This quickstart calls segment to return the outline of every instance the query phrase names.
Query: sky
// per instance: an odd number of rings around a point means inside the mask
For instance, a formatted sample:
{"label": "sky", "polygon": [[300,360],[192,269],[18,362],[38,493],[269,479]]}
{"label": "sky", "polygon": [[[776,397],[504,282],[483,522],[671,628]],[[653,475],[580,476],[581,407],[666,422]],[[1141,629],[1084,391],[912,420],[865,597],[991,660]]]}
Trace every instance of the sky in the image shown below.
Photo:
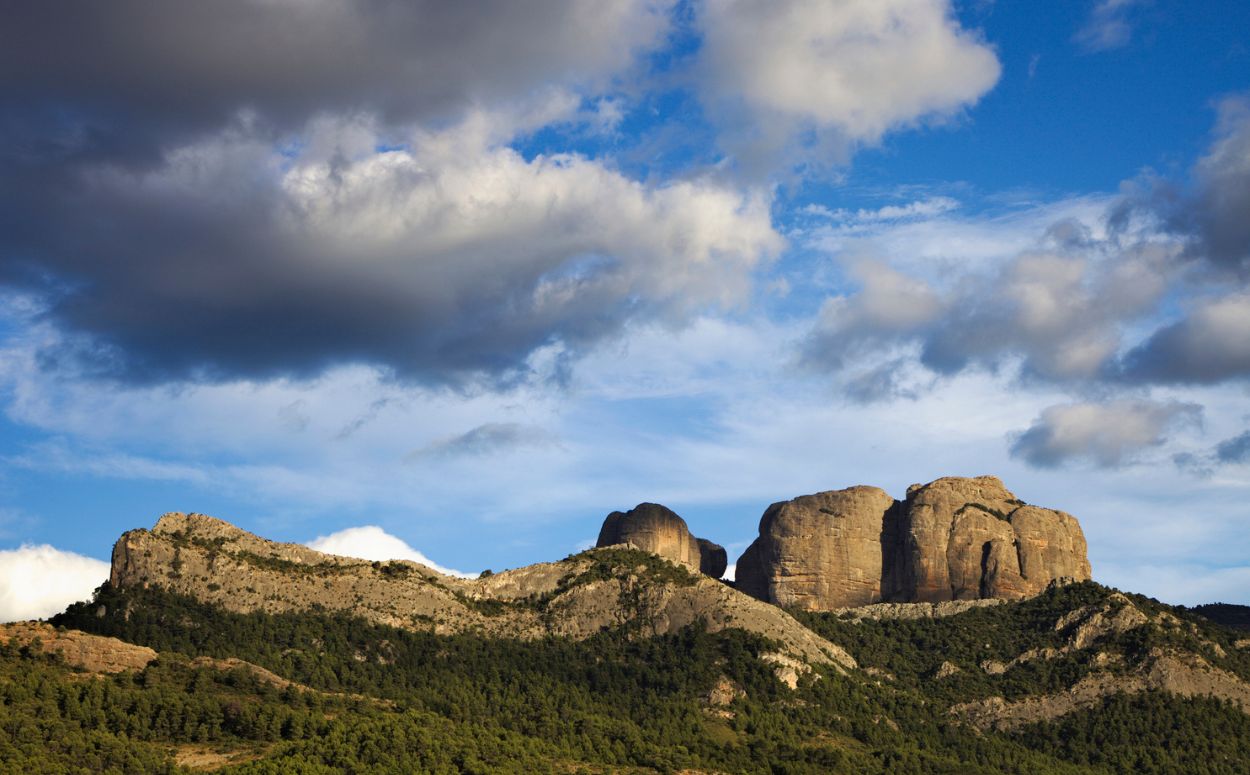
{"label": "sky", "polygon": [[373,559],[410,558],[467,575],[563,558],[592,544],[606,513],[661,501],[737,559],[772,501],[867,483],[901,498],[911,482],[995,473],[1023,500],[1076,514],[1085,529],[1095,580],[1173,603],[1250,602],[1250,49],[1250,5],[1236,0],[1074,0],[1058,3],[933,0],[537,0],[531,1],[239,0],[187,5],[151,0],[11,4],[0,27],[0,620],[48,616],[99,585],[115,538],[172,510],[212,514],[265,537]]}

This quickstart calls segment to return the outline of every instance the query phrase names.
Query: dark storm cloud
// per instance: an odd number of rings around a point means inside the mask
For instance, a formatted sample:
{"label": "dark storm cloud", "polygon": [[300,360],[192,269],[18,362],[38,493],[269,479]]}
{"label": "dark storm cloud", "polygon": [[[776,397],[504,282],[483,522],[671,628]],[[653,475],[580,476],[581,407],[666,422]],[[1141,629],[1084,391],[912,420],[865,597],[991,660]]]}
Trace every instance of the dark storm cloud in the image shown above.
{"label": "dark storm cloud", "polygon": [[668,6],[643,0],[507,2],[244,0],[187,4],[150,0],[15,4],[0,27],[0,282],[40,295],[62,341],[43,353],[45,364],[69,365],[136,382],[311,376],[342,362],[372,363],[403,379],[437,382],[509,378],[543,347],[575,353],[642,315],[676,320],[703,305],[731,301],[755,261],[778,246],[766,206],[708,182],[646,187],[585,159],[524,159],[505,146],[514,135],[569,118],[581,100],[663,36]]}
{"label": "dark storm cloud", "polygon": [[626,64],[634,48],[651,41],[664,19],[634,0],[589,4],[566,0],[444,2],[440,0],[327,2],[323,0],[222,0],[210,3],[172,3],[159,0],[78,1],[10,4],[0,29],[0,85],[8,133],[30,132],[14,154],[122,154],[125,150],[150,153],[179,133],[218,128],[240,110],[252,111],[280,128],[296,128],[315,114],[365,111],[398,121],[435,115],[454,107],[514,95],[546,82],[602,76]]}

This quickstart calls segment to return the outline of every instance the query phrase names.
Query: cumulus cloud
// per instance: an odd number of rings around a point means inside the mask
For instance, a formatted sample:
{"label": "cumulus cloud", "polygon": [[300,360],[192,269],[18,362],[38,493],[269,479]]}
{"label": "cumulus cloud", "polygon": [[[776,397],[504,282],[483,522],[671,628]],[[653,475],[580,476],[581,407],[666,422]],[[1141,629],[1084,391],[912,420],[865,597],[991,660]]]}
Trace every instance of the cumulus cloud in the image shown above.
{"label": "cumulus cloud", "polygon": [[306,544],[310,548],[326,553],[374,561],[409,560],[426,566],[442,574],[469,579],[472,575],[438,565],[399,538],[388,533],[378,526],[360,526],[345,529],[325,536],[320,536]]}
{"label": "cumulus cloud", "polygon": [[1235,377],[1250,375],[1250,293],[1242,292],[1197,303],[1182,320],[1158,329],[1145,341],[1127,354],[1123,369],[1125,378],[1170,383],[1212,383]]}
{"label": "cumulus cloud", "polygon": [[0,622],[47,618],[62,611],[71,603],[89,599],[95,588],[109,578],[109,563],[74,553],[60,550],[48,545],[22,545],[19,549],[0,550]]}
{"label": "cumulus cloud", "polygon": [[509,144],[543,127],[583,124],[608,132],[626,110],[611,93],[613,78],[637,64],[639,53],[665,43],[673,4],[664,0],[489,2],[469,8],[438,2],[395,3],[240,0],[184,13],[152,0],[124,0],[120,3],[21,8],[0,34],[0,282],[41,299],[43,316],[68,335],[41,363],[140,383],[316,376],[341,363],[367,363],[410,383],[506,382],[524,374],[534,353],[548,347],[570,360],[635,320],[682,324],[691,313],[740,302],[756,267],[783,244],[770,222],[770,197],[698,179],[643,183],[625,176],[608,161],[563,154],[525,157]]}
{"label": "cumulus cloud", "polygon": [[1129,463],[1142,451],[1165,444],[1170,430],[1200,421],[1202,408],[1192,403],[1121,399],[1103,403],[1083,402],[1045,408],[1029,428],[1016,436],[1011,446],[1011,454],[1034,466],[1050,469],[1070,462],[1087,461],[1104,468],[1113,468]]}
{"label": "cumulus cloud", "polygon": [[1092,52],[1104,51],[1122,47],[1130,42],[1133,30],[1131,16],[1134,7],[1140,5],[1140,0],[1097,0],[1084,23],[1074,36],[1074,41],[1087,51]]}
{"label": "cumulus cloud", "polygon": [[976,366],[994,369],[1007,362],[1018,363],[1025,378],[1062,382],[1101,380],[1119,357],[1124,326],[1152,313],[1165,292],[1174,250],[1163,244],[1144,244],[1121,250],[1088,244],[1088,228],[1064,219],[1046,230],[1034,247],[1006,260],[995,269],[984,273],[968,272],[945,282],[945,287],[876,262],[853,263],[850,276],[861,285],[857,292],[830,298],[824,304],[804,348],[804,361],[811,366],[837,371],[866,354],[888,352],[889,348],[914,347],[922,364],[936,373],[949,375]]}
{"label": "cumulus cloud", "polygon": [[844,153],[852,145],[877,143],[887,131],[919,121],[947,116],[975,102],[997,82],[1001,68],[993,51],[974,33],[959,26],[947,0],[853,0],[837,3],[803,0],[760,2],[756,0],[710,0],[700,5],[695,22],[703,36],[700,85],[712,114],[722,127],[725,144],[747,167],[778,155],[803,135],[815,133],[817,145]]}
{"label": "cumulus cloud", "polygon": [[879,350],[883,344],[921,330],[935,320],[943,311],[943,302],[933,290],[921,281],[909,277],[878,261],[862,260],[850,266],[850,275],[860,286],[857,293],[829,298],[823,303],[812,333],[804,347],[804,360],[810,365],[836,369],[865,355],[866,351]]}
{"label": "cumulus cloud", "polygon": [[456,382],[483,376],[498,379],[520,372],[537,349],[556,346],[574,356],[638,319],[680,323],[696,312],[738,303],[750,287],[752,271],[783,245],[771,224],[768,199],[701,180],[651,185],[633,181],[601,162],[570,155],[527,159],[500,142],[498,114],[478,113],[447,130],[415,132],[406,148],[378,151],[376,129],[369,121],[321,122],[313,131],[314,143],[293,155],[271,148],[241,127],[233,134],[170,150],[160,167],[141,174],[102,168],[72,199],[96,215],[72,230],[52,229],[28,253],[73,290],[54,289],[48,316],[85,339],[83,346],[54,356],[134,381],[316,375],[333,364],[364,361],[410,381]]}

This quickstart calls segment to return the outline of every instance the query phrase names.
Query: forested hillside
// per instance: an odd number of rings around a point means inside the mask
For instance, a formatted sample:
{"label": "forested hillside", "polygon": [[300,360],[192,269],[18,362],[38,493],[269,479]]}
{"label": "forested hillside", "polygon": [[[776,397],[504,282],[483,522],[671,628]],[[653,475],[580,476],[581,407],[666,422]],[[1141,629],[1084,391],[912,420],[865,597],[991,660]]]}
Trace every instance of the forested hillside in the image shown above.
{"label": "forested hillside", "polygon": [[[1054,631],[1054,620],[1074,610],[1118,600],[1109,589],[1084,584],[1055,589],[1034,600],[983,608],[944,618],[876,621],[821,614],[805,616],[807,624],[849,649],[866,669],[843,673],[831,665],[801,675],[794,690],[777,679],[765,639],[734,630],[712,634],[696,626],[668,636],[639,639],[619,630],[581,641],[554,638],[532,641],[412,632],[327,613],[236,614],[160,590],[100,590],[95,601],[72,606],[55,624],[153,647],[160,656],[143,670],[110,676],[85,675],[33,646],[0,649],[0,757],[5,772],[174,772],[181,763],[228,772],[757,772],[978,773],[1245,772],[1250,761],[1250,717],[1228,702],[1152,692],[1109,696],[1098,707],[1005,731],[983,731],[949,713],[950,706],[996,694],[1012,699],[1060,689],[1098,665],[1097,653],[1149,651],[1161,642],[1190,649],[1223,644],[1225,669],[1247,675],[1247,658],[1233,647],[1235,633],[1206,623],[1155,636],[1138,627],[1094,639],[1101,644],[1050,660],[1027,660],[993,676],[975,664],[986,659],[1010,660],[1033,648],[1062,648],[1072,633]],[[296,683],[283,689],[244,667],[224,668],[226,657],[247,660]],[[1134,598],[1134,606],[1165,614],[1165,607]]]}

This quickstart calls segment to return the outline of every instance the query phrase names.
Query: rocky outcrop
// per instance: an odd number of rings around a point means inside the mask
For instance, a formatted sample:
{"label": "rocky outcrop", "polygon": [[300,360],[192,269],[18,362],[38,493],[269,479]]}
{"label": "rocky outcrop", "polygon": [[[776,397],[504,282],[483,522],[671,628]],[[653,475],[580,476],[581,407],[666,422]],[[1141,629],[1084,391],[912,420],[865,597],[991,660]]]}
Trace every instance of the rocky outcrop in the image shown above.
{"label": "rocky outcrop", "polygon": [[718,579],[723,577],[728,565],[727,551],[721,545],[699,537],[697,541],[700,553],[700,571],[706,575]]}
{"label": "rocky outcrop", "polygon": [[984,730],[1009,730],[1025,725],[1054,719],[1085,708],[1096,707],[1111,695],[1159,691],[1186,697],[1212,697],[1231,702],[1250,713],[1250,685],[1232,673],[1214,666],[1197,654],[1154,647],[1140,663],[1129,670],[1121,668],[1118,672],[1096,672],[1086,676],[1063,692],[1029,697],[1012,702],[1000,696],[953,706],[949,712],[961,721]]}
{"label": "rocky outcrop", "polygon": [[692,536],[684,519],[663,505],[652,503],[642,503],[627,512],[613,512],[606,517],[600,531],[596,547],[627,545],[653,553],[715,578],[721,578],[727,567],[727,554],[722,547],[710,541]]}
{"label": "rocky outcrop", "polygon": [[0,643],[9,643],[37,649],[40,653],[59,654],[66,665],[91,673],[112,673],[141,670],[158,657],[153,649],[124,642],[115,638],[92,635],[75,630],[62,630],[45,623],[31,622],[19,622],[0,626]]}
{"label": "rocky outcrop", "polygon": [[826,610],[884,602],[944,602],[987,598],[1018,599],[1037,595],[1053,581],[1089,579],[1090,573],[1084,536],[1075,518],[1063,512],[1031,506],[1016,498],[996,477],[949,478],[910,487],[904,501],[896,501],[879,488],[862,486],[805,496],[770,506],[761,519],[759,536],[737,562],[737,588],[762,600],[812,610]]}
{"label": "rocky outcrop", "polygon": [[526,639],[560,636],[581,639],[608,629],[625,628],[642,636],[672,633],[702,620],[712,633],[731,627],[761,634],[781,644],[782,652],[806,662],[824,662],[852,668],[854,661],[843,649],[814,634],[780,609],[747,596],[722,583],[665,560],[618,547],[592,550],[556,563],[542,563],[471,580],[444,576],[427,567],[408,561],[374,562],[325,554],[301,546],[267,541],[216,518],[176,513],[163,516],[152,530],[131,530],[115,544],[110,582],[117,588],[158,586],[235,612],[344,611],[380,624],[445,634],[468,632]]}

